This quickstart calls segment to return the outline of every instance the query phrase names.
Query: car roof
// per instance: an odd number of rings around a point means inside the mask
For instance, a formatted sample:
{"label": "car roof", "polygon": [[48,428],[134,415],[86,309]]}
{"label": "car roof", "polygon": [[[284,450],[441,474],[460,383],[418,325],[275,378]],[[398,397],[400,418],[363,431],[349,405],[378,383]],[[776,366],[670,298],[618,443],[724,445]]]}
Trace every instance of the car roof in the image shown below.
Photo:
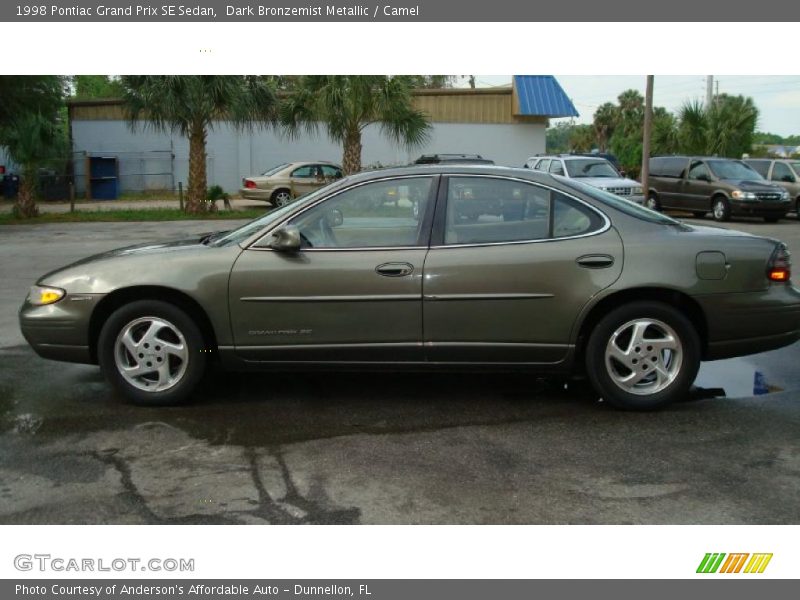
{"label": "car roof", "polygon": [[611,163],[605,156],[599,155],[580,155],[568,154],[564,155],[556,154],[554,155],[538,155],[530,157],[529,160],[540,159],[553,159],[568,160],[583,160],[595,158],[596,159],[605,161]]}
{"label": "car roof", "polygon": [[492,165],[474,164],[448,163],[446,164],[435,164],[413,165],[364,171],[350,176],[348,181],[366,181],[390,177],[398,177],[418,175],[483,175],[525,178],[533,181],[546,179],[553,182],[551,175],[538,173],[526,168],[511,167]]}

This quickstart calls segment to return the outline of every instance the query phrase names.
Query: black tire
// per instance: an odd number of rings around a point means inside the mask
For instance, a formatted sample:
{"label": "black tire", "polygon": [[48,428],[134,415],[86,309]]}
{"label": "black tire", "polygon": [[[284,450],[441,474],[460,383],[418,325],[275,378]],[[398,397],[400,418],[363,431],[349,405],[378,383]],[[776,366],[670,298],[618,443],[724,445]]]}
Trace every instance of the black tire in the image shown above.
{"label": "black tire", "polygon": [[[701,358],[701,346],[700,339],[692,323],[676,309],[667,304],[653,301],[638,301],[625,304],[611,311],[599,321],[590,334],[586,350],[586,365],[587,375],[597,393],[605,400],[617,408],[628,410],[653,410],[686,398],[697,375]],[[635,393],[626,390],[613,379],[611,371],[617,368],[613,360],[606,358],[606,351],[615,332],[636,320],[655,320],[670,327],[678,340],[681,353],[672,355],[673,362],[680,356],[680,361],[672,363],[675,369],[673,378],[661,388],[653,387],[653,393],[646,393],[647,383]],[[647,350],[652,349],[645,340],[641,347],[627,349],[631,351],[641,348],[641,353],[631,353],[632,360],[637,360],[644,369],[652,367]],[[655,375],[650,372],[646,376],[651,378]]]}
{"label": "black tire", "polygon": [[698,219],[702,219],[705,218],[706,212],[707,211],[693,211],[692,213],[694,217]]}
{"label": "black tire", "polygon": [[725,222],[730,220],[731,213],[730,204],[727,198],[723,196],[715,196],[712,201],[712,213],[714,220],[721,222]]}
{"label": "black tire", "polygon": [[[139,300],[125,305],[113,312],[102,327],[98,341],[98,358],[102,372],[115,389],[131,403],[146,406],[174,405],[186,402],[202,378],[206,370],[208,355],[201,331],[192,319],[182,310],[172,304],[155,300]],[[143,362],[148,359],[155,361],[162,357],[168,362],[167,369],[173,368],[181,374],[168,389],[149,391],[137,387],[126,379],[118,366],[119,352],[125,352],[117,347],[118,337],[133,323],[141,319],[145,328],[147,318],[158,319],[173,326],[183,338],[183,343],[177,338],[186,356],[185,366],[181,369],[182,360],[176,360],[168,355],[166,348],[155,346],[147,350],[153,354],[144,355]],[[160,385],[160,376],[151,372],[141,378],[141,383],[149,385],[147,377],[159,377],[155,385]],[[157,335],[175,334],[168,328],[162,328]],[[138,360],[128,353],[128,359]],[[155,351],[161,351],[160,356]]]}
{"label": "black tire", "polygon": [[779,216],[764,216],[763,218],[766,223],[776,223],[782,218]]}
{"label": "black tire", "polygon": [[647,199],[645,201],[645,206],[653,210],[660,212],[662,211],[662,207],[657,194],[654,192],[650,192]]}
{"label": "black tire", "polygon": [[799,196],[796,200],[795,207],[795,218],[800,221],[800,198]]}

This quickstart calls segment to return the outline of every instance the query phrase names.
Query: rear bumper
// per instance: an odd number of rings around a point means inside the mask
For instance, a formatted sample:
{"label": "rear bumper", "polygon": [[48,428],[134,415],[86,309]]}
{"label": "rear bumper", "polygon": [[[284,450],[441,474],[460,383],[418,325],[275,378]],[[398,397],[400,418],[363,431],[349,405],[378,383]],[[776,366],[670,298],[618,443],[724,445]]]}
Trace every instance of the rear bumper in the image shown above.
{"label": "rear bumper", "polygon": [[783,284],[773,284],[763,291],[703,296],[695,297],[705,313],[708,329],[708,343],[703,360],[714,360],[752,354],[780,348],[800,340],[800,291],[792,286]]}
{"label": "rear bumper", "polygon": [[271,201],[273,190],[268,190],[249,188],[240,188],[239,193],[240,197],[244,199],[252,200],[267,201],[267,202]]}

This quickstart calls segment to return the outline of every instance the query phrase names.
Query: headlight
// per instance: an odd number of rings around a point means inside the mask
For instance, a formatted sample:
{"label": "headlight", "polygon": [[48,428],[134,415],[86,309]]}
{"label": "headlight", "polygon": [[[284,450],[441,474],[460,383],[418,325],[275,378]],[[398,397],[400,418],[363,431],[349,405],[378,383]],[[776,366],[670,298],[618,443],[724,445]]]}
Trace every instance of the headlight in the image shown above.
{"label": "headlight", "polygon": [[789,201],[790,199],[790,195],[787,190],[783,190],[782,194],[781,195],[781,200],[784,201]]}
{"label": "headlight", "polygon": [[642,195],[643,193],[643,188],[641,187],[633,187],[631,190],[631,195]]}
{"label": "headlight", "polygon": [[47,305],[56,303],[64,297],[66,293],[65,291],[57,288],[37,286],[32,286],[29,292],[27,300],[31,304],[37,306]]}
{"label": "headlight", "polygon": [[731,195],[733,199],[742,200],[757,200],[755,193],[736,190],[737,191],[733,191]]}

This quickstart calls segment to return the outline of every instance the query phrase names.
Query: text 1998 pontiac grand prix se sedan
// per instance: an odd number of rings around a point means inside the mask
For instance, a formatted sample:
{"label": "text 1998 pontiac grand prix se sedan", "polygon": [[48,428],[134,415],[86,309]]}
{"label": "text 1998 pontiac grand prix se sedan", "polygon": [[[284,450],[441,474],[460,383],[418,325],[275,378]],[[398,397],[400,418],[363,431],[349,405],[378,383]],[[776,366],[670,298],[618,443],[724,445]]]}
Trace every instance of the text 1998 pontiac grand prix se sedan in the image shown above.
{"label": "text 1998 pontiac grand prix se sedan", "polygon": [[111,383],[130,400],[143,404],[173,403],[189,398],[211,360],[231,369],[319,367],[345,369],[518,369],[559,375],[586,374],[599,394],[617,407],[649,410],[685,396],[702,362],[779,348],[800,339],[800,291],[791,286],[789,254],[781,242],[728,230],[690,226],[591,187],[527,170],[471,166],[430,166],[368,172],[342,179],[236,230],[183,241],[129,247],[86,259],[41,277],[20,310],[21,331],[39,355],[51,359],[98,364]]}

